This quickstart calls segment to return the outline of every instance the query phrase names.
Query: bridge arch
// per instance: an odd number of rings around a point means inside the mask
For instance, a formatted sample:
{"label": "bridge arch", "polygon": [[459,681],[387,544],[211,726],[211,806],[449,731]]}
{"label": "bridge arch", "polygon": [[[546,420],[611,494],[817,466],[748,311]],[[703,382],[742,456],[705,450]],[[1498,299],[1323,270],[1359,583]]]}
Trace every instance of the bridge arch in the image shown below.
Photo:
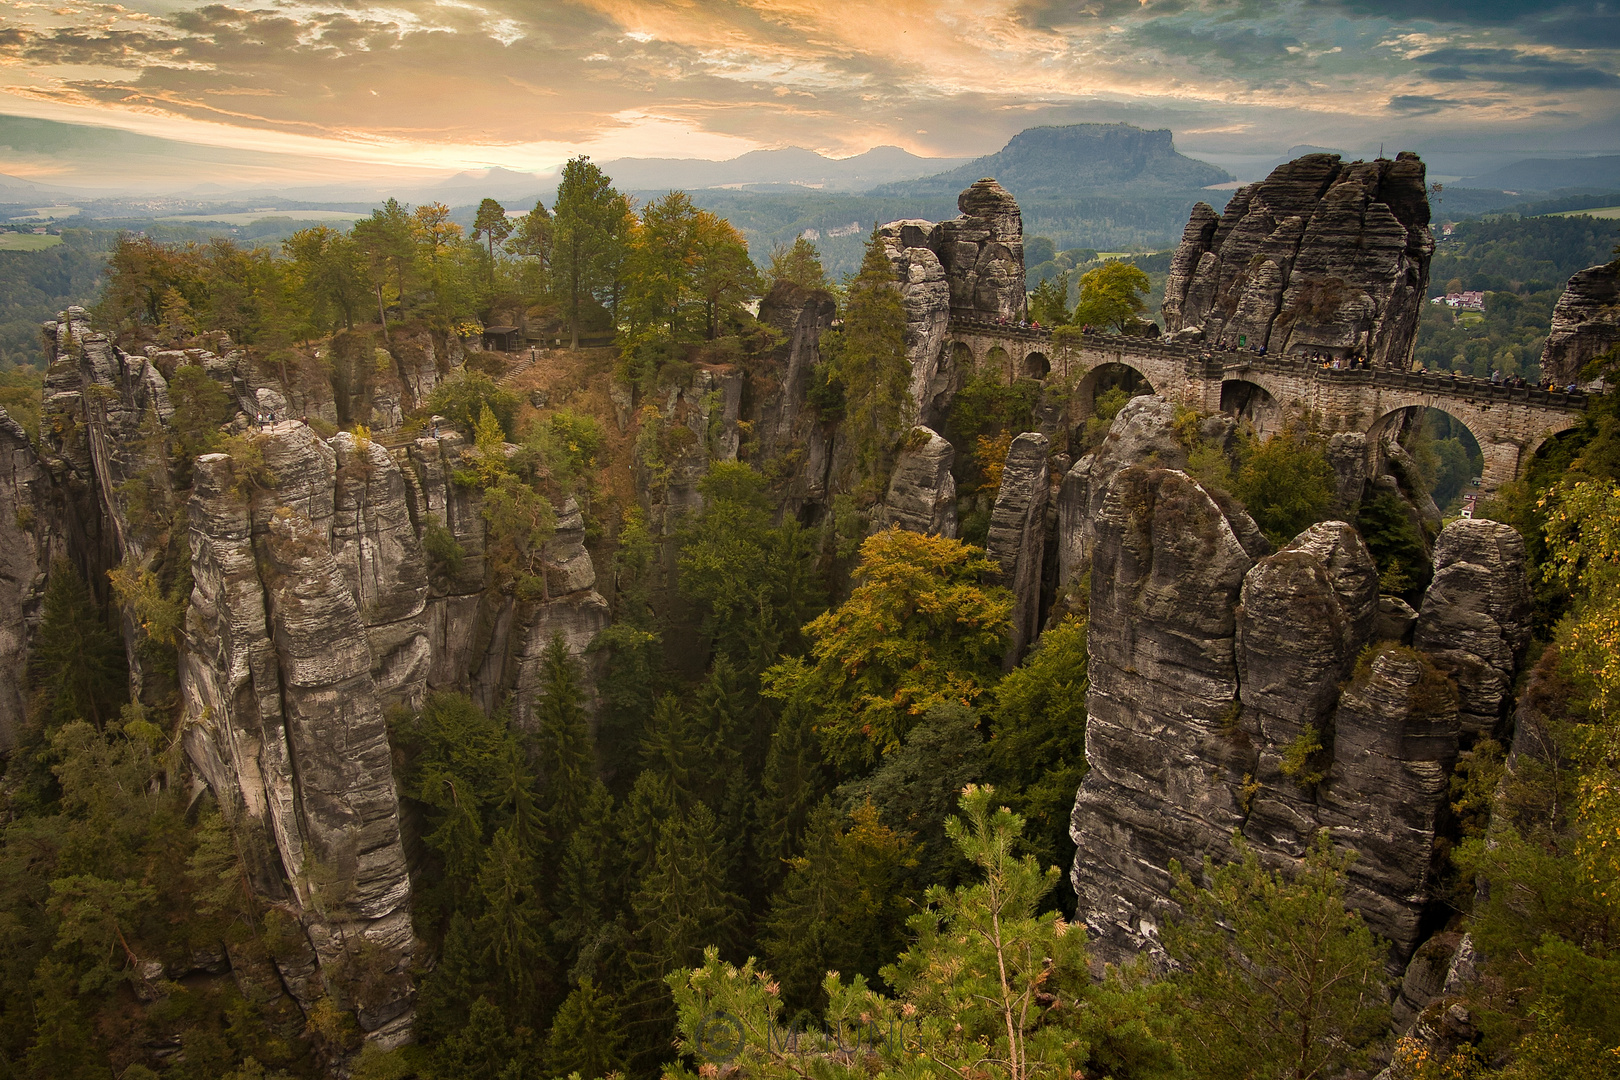
{"label": "bridge arch", "polygon": [[1026,378],[1032,378],[1044,381],[1051,371],[1051,363],[1045,353],[1037,350],[1027,351],[1020,363],[1020,374]]}
{"label": "bridge arch", "polygon": [[999,344],[995,344],[990,347],[984,355],[981,362],[983,371],[994,372],[1003,383],[1010,384],[1015,381],[1016,375],[1014,371],[1011,356],[1006,348]]}
{"label": "bridge arch", "polygon": [[[1391,410],[1374,423],[1368,431],[1369,454],[1381,455],[1385,437],[1399,438],[1408,449],[1417,451],[1419,464],[1433,470],[1434,478],[1431,494],[1442,512],[1456,504],[1464,494],[1486,488],[1484,443],[1460,412],[1467,413],[1467,409],[1447,408],[1448,403],[1413,404]],[[1518,454],[1518,447],[1508,443],[1497,451],[1498,459]],[[1518,458],[1514,456],[1514,469],[1518,468]],[[1499,468],[1505,463],[1499,459],[1496,463]]]}
{"label": "bridge arch", "polygon": [[1259,383],[1245,379],[1225,379],[1221,385],[1220,410],[1250,424],[1262,438],[1282,430],[1285,423],[1285,415],[1282,405],[1269,389]]}
{"label": "bridge arch", "polygon": [[1147,375],[1133,366],[1115,361],[1095,365],[1077,383],[1072,397],[1074,421],[1083,421],[1095,415],[1097,397],[1117,388],[1132,397],[1157,392]]}

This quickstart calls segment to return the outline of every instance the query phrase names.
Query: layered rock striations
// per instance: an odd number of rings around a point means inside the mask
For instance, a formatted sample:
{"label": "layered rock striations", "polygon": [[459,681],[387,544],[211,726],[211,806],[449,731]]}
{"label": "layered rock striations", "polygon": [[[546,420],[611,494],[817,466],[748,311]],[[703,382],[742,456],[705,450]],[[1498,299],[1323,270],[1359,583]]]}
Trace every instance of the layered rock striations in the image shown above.
{"label": "layered rock striations", "polygon": [[1513,529],[1487,521],[1455,521],[1436,540],[1437,571],[1417,621],[1417,650],[1392,641],[1411,627],[1378,591],[1378,569],[1356,529],[1342,521],[1315,524],[1274,554],[1252,536],[1248,516],[1177,468],[1167,413],[1152,399],[1138,399],[1121,411],[1109,440],[1070,471],[1060,500],[1058,550],[1072,570],[1090,566],[1088,773],[1078,792],[1070,830],[1078,847],[1071,877],[1100,959],[1117,960],[1154,947],[1158,926],[1173,911],[1168,864],[1230,859],[1232,833],[1240,832],[1270,866],[1300,861],[1319,831],[1358,853],[1347,880],[1347,898],[1390,945],[1397,969],[1424,938],[1424,916],[1437,899],[1436,841],[1446,826],[1448,784],[1461,747],[1501,722],[1528,625],[1524,553]]}
{"label": "layered rock striations", "polygon": [[[544,650],[557,633],[580,658],[608,620],[577,503],[567,500],[541,556],[544,586],[540,599],[522,599],[490,586],[481,490],[465,480],[474,452],[456,431],[389,449],[361,434],[341,432],[326,440],[292,414],[307,406],[312,417],[363,406],[374,421],[380,395],[351,386],[322,401],[272,386],[252,361],[216,334],[216,348],[126,352],[90,328],[82,310],[71,309],[45,328],[51,351],[38,453],[18,426],[0,413],[0,573],[0,673],[0,750],[8,745],[21,709],[25,652],[52,556],[70,553],[87,580],[103,590],[112,567],[174,573],[175,559],[184,560],[192,586],[177,658],[178,682],[156,687],[139,662],[139,629],[125,619],[134,694],[162,704],[179,694],[184,751],[228,815],[254,891],[295,919],[302,931],[276,958],[280,984],[306,1010],[327,994],[352,1010],[371,1039],[387,1045],[408,1037],[411,1008],[411,894],[384,714],[391,705],[417,706],[432,689],[467,692],[487,711],[509,702],[518,725],[532,722]],[[175,463],[177,408],[169,383],[183,366],[214,380],[233,409],[224,426],[231,451]],[[420,348],[414,381],[391,373],[392,353],[355,354],[352,372],[395,394],[389,409],[430,388],[439,373],[430,342]],[[715,408],[735,420],[737,397],[702,386],[703,410],[686,419],[707,428]],[[254,419],[268,411],[280,420],[263,429]]]}
{"label": "layered rock striations", "polygon": [[896,526],[909,531],[956,538],[958,525],[955,482],[951,471],[956,452],[950,442],[929,428],[917,427],[899,453],[892,471],[886,496],[873,515],[873,529]]}
{"label": "layered rock striations", "polygon": [[1591,361],[1620,343],[1620,261],[1581,270],[1570,278],[1554,309],[1549,332],[1540,362],[1542,371],[1557,386],[1586,383],[1583,371]]}
{"label": "layered rock striations", "polygon": [[1014,598],[1011,635],[1003,661],[1004,671],[1014,668],[1039,632],[1049,489],[1048,436],[1028,431],[1013,440],[1007,453],[988,531],[985,554],[1000,567],[1000,579],[1012,590]]}
{"label": "layered rock striations", "polygon": [[29,641],[38,622],[51,559],[59,550],[54,542],[50,478],[22,426],[0,408],[0,756],[14,748],[26,711],[25,691]]}
{"label": "layered rock striations", "polygon": [[901,220],[884,225],[878,232],[898,279],[906,317],[905,341],[912,372],[911,391],[921,423],[940,426],[965,373],[951,370],[944,346],[947,326],[951,318],[1016,321],[1022,316],[1025,298],[1022,217],[1015,199],[993,179],[974,182],[958,198],[959,217],[937,224],[920,220]]}
{"label": "layered rock striations", "polygon": [[1198,332],[1205,341],[1226,347],[1265,346],[1270,353],[1317,352],[1366,355],[1375,366],[1405,369],[1410,363],[1421,305],[1425,303],[1432,249],[1424,165],[1415,155],[1403,152],[1395,160],[1343,163],[1336,154],[1310,154],[1278,167],[1266,180],[1236,190],[1221,215],[1202,202],[1195,207],[1172,261],[1162,312],[1167,332]]}

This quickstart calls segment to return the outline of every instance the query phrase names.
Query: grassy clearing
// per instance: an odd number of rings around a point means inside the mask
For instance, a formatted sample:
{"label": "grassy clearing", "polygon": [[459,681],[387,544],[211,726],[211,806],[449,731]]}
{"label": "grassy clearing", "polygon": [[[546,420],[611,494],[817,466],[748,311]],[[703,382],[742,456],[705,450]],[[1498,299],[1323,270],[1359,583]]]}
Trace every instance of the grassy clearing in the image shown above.
{"label": "grassy clearing", "polygon": [[314,210],[177,215],[163,217],[157,220],[169,222],[202,222],[244,226],[272,218],[282,218],[298,221],[337,221],[352,222],[368,216],[352,211]]}
{"label": "grassy clearing", "polygon": [[1603,219],[1620,219],[1620,205],[1602,208],[1575,210],[1557,212],[1546,216],[1568,217],[1585,216]]}
{"label": "grassy clearing", "polygon": [[58,235],[0,232],[0,251],[40,251],[61,244],[63,239]]}

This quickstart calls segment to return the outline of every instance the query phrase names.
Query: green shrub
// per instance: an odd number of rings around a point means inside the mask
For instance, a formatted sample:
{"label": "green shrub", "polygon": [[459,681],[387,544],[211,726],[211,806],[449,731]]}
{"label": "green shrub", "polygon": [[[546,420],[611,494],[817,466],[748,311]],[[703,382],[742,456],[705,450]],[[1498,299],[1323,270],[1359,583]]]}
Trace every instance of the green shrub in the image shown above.
{"label": "green shrub", "polygon": [[470,438],[484,409],[489,408],[499,423],[507,440],[514,440],[520,403],[517,396],[497,385],[493,379],[481,372],[464,370],[461,374],[439,385],[427,401],[427,412],[445,417],[450,427]]}
{"label": "green shrub", "polygon": [[1287,430],[1270,437],[1249,451],[1233,482],[1232,493],[1243,502],[1256,523],[1275,546],[1283,546],[1304,529],[1327,518],[1332,508],[1335,492],[1335,477],[1319,438]]}
{"label": "green shrub", "polygon": [[422,542],[431,569],[440,576],[453,577],[459,574],[466,552],[450,529],[437,518],[430,518],[423,532]]}

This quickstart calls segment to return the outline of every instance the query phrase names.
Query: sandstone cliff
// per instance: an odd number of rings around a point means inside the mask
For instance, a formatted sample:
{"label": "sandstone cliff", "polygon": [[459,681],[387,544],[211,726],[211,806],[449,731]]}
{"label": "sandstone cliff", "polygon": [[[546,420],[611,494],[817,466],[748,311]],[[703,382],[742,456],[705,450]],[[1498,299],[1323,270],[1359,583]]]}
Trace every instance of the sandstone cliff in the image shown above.
{"label": "sandstone cliff", "polygon": [[[1116,961],[1154,947],[1159,922],[1173,912],[1167,864],[1229,859],[1236,830],[1274,867],[1301,859],[1318,830],[1359,853],[1349,873],[1347,898],[1388,942],[1396,972],[1424,939],[1425,917],[1438,900],[1437,840],[1446,826],[1448,782],[1459,753],[1478,735],[1498,732],[1509,707],[1511,680],[1528,638],[1524,548],[1512,528],[1485,520],[1453,522],[1435,541],[1436,573],[1418,616],[1394,598],[1379,596],[1377,568],[1355,528],[1342,522],[1318,523],[1273,554],[1251,538],[1248,517],[1183,472],[1164,403],[1140,397],[1121,410],[1105,443],[1070,470],[1059,501],[1057,548],[1067,575],[1090,565],[1090,659],[1086,754],[1090,769],[1077,794],[1070,831],[1078,847],[1071,876],[1099,958]],[[1416,650],[1399,644],[1417,623]]]}
{"label": "sandstone cliff", "polygon": [[1410,362],[1421,306],[1425,301],[1432,250],[1424,165],[1415,155],[1403,152],[1393,161],[1342,163],[1336,154],[1310,154],[1278,167],[1266,180],[1238,189],[1220,215],[1202,202],[1194,209],[1172,261],[1163,308],[1164,327],[1171,333],[1194,334],[1225,347],[1264,345],[1272,354],[1325,351],[1337,355],[1364,354],[1377,366],[1405,369]]}
{"label": "sandstone cliff", "polygon": [[[408,1037],[411,1014],[411,894],[384,714],[391,705],[416,706],[431,689],[467,692],[487,711],[508,701],[519,726],[532,722],[542,652],[557,632],[581,659],[608,619],[576,502],[566,502],[542,554],[546,599],[525,601],[489,588],[485,564],[485,525],[479,488],[456,481],[470,448],[456,431],[390,449],[345,431],[325,440],[293,414],[336,419],[340,407],[385,426],[397,423],[403,403],[430,390],[439,373],[431,345],[402,334],[393,353],[367,352],[324,399],[307,387],[296,393],[216,334],[219,353],[200,348],[127,353],[90,328],[82,310],[71,309],[45,328],[51,350],[39,452],[11,419],[0,413],[0,536],[4,542],[0,645],[0,750],[7,746],[23,706],[21,670],[51,557],[69,554],[92,585],[105,592],[108,570],[118,565],[174,575],[177,559],[192,582],[177,659],[178,685],[143,669],[139,629],[125,616],[133,695],[164,705],[179,695],[185,753],[226,812],[256,893],[292,917],[303,933],[276,957],[280,984],[306,1010],[328,993],[354,1013],[368,1037],[387,1046]],[[231,450],[178,463],[168,378],[187,364],[216,382],[233,412],[224,429],[242,435]],[[440,527],[461,556],[453,568],[429,559],[422,538]],[[268,409],[283,419],[261,433],[250,418]],[[707,424],[714,388],[704,385],[701,424]]]}

